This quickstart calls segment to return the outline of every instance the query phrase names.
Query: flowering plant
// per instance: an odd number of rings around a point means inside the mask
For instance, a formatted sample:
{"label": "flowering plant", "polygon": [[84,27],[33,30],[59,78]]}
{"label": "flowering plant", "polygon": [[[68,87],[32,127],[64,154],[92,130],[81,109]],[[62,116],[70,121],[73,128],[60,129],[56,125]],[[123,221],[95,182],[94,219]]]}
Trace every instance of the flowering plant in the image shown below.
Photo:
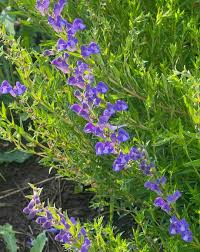
{"label": "flowering plant", "polygon": [[90,242],[87,236],[86,231],[73,217],[69,218],[65,215],[60,212],[60,210],[50,206],[50,205],[46,206],[41,202],[40,197],[41,189],[36,188],[31,185],[33,189],[33,195],[27,207],[23,208],[23,212],[28,215],[28,218],[32,219],[37,216],[36,222],[41,225],[44,230],[51,233],[55,234],[55,240],[61,242],[65,248],[76,251],[83,252],[87,252],[90,246]]}
{"label": "flowering plant", "polygon": [[[192,235],[188,224],[185,219],[180,219],[174,203],[180,198],[181,194],[179,190],[173,189],[166,182],[166,178],[151,161],[145,147],[139,144],[132,146],[127,140],[131,140],[130,133],[124,129],[129,121],[119,123],[120,117],[125,119],[128,108],[128,102],[111,96],[111,102],[108,90],[111,85],[104,82],[95,73],[96,61],[94,55],[100,57],[100,48],[96,42],[88,42],[82,45],[79,36],[86,27],[82,19],[76,18],[69,23],[61,14],[67,1],[58,1],[51,12],[50,1],[37,1],[36,7],[44,17],[48,14],[48,22],[59,38],[56,44],[51,48],[43,52],[44,56],[40,56],[36,53],[33,54],[38,60],[35,65],[45,61],[46,70],[42,69],[42,77],[34,78],[30,75],[40,75],[33,67],[26,72],[26,79],[22,73],[22,69],[19,69],[19,73],[22,77],[22,81],[28,89],[16,110],[26,112],[29,118],[35,120],[34,127],[30,126],[30,131],[34,132],[34,137],[23,130],[20,133],[30,144],[18,143],[18,147],[31,151],[45,157],[45,161],[54,165],[61,174],[66,174],[65,167],[69,167],[67,174],[82,182],[91,184],[98,195],[105,194],[105,198],[110,197],[112,203],[117,201],[122,199],[126,201],[125,208],[137,203],[133,191],[142,185],[158,195],[154,200],[154,206],[160,208],[170,216],[168,223],[169,233],[173,235],[180,234],[182,239],[187,242],[192,242]],[[45,93],[43,78],[48,81],[49,91]],[[53,79],[63,83],[57,86],[52,85]],[[49,132],[57,125],[53,135],[49,136]],[[71,111],[79,115],[80,119],[76,118]],[[49,78],[49,71],[53,71],[52,77]],[[30,105],[29,95],[34,102]],[[84,133],[92,135],[88,139]],[[81,126],[85,120],[87,121],[84,127]],[[72,135],[63,134],[71,131]],[[52,67],[47,65],[50,60]],[[39,145],[40,151],[35,150]],[[67,85],[63,85],[67,78]],[[95,158],[93,148],[97,154]],[[39,118],[42,114],[45,119]],[[61,96],[62,91],[66,97]],[[6,124],[10,123],[4,118]],[[58,119],[63,123],[58,124]],[[64,147],[68,147],[65,153]],[[52,126],[47,125],[49,121]],[[84,141],[79,143],[78,139]],[[65,125],[68,127],[65,132]],[[4,86],[2,82],[2,91]],[[19,127],[15,126],[18,131]],[[74,93],[74,97],[70,94]],[[130,185],[134,182],[134,186]],[[54,67],[60,71],[55,70]]]}

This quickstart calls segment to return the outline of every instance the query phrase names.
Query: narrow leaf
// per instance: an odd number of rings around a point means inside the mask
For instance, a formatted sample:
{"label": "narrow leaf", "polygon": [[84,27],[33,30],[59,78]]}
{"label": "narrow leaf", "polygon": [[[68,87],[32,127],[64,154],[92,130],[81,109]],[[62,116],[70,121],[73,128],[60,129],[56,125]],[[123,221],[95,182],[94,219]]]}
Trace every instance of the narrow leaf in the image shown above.
{"label": "narrow leaf", "polygon": [[196,159],[198,160],[194,160],[190,162],[184,164],[185,167],[196,166],[200,166],[200,159]]}
{"label": "narrow leaf", "polygon": [[5,242],[7,249],[10,252],[17,252],[17,244],[15,236],[15,233],[10,224],[5,224],[4,226],[0,226],[0,234],[3,238]]}
{"label": "narrow leaf", "polygon": [[42,233],[37,236],[37,237],[33,242],[33,246],[30,251],[31,252],[42,252],[44,248],[45,244],[47,240],[47,238],[45,232],[42,232]]}

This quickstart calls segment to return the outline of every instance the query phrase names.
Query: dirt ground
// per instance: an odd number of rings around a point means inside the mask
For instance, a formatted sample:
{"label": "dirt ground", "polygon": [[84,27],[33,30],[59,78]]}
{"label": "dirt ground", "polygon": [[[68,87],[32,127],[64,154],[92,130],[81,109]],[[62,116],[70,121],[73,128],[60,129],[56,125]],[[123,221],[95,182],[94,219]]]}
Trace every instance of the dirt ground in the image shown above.
{"label": "dirt ground", "polygon": [[[33,193],[28,184],[29,182],[39,187],[44,187],[41,196],[42,201],[47,202],[48,200],[58,208],[62,208],[63,212],[67,210],[68,216],[78,218],[83,223],[86,221],[93,221],[94,218],[103,214],[105,225],[109,220],[109,208],[93,209],[89,208],[91,200],[95,195],[87,190],[87,187],[83,188],[83,192],[79,193],[76,193],[77,184],[74,182],[57,176],[53,170],[49,175],[49,168],[39,165],[39,159],[33,156],[22,164],[13,163],[7,164],[0,164],[0,226],[9,223],[13,228],[16,233],[17,240],[17,244],[19,248],[18,252],[30,252],[30,240],[35,238],[42,230],[40,226],[32,220],[29,220],[23,212],[23,208],[27,205],[28,201],[25,196]],[[124,215],[124,213],[115,212],[113,220],[113,226],[117,227],[116,232],[122,234],[123,238],[132,238],[132,229],[135,225],[132,216]],[[57,242],[55,242],[51,234],[48,234],[48,241],[43,252],[62,252],[64,251],[61,245]],[[8,151],[14,147],[12,144],[0,140],[0,148],[1,152]],[[7,252],[7,251],[4,243],[0,236],[0,252]],[[3,174],[4,179],[1,178]]]}
{"label": "dirt ground", "polygon": [[[47,201],[47,199],[55,203],[57,207],[68,211],[68,215],[76,218],[80,218],[80,220],[92,220],[94,217],[94,211],[92,212],[89,208],[89,202],[93,196],[90,192],[74,193],[75,182],[74,182],[59,178],[55,178],[54,174],[49,174],[48,168],[40,166],[35,158],[32,158],[21,165],[13,163],[6,166],[0,166],[0,172],[7,181],[3,181],[0,177],[0,225],[7,223],[11,224],[17,233],[18,244],[20,252],[31,251],[28,247],[28,242],[30,238],[34,238],[42,231],[39,225],[37,225],[34,221],[28,220],[22,210],[28,202],[24,195],[32,194],[29,188],[28,183],[36,184],[41,187],[43,187],[42,200]],[[44,251],[49,252],[56,252],[63,251],[62,247],[58,243],[54,242],[52,237],[49,235],[48,243]],[[0,252],[7,252],[4,243],[0,239]]]}

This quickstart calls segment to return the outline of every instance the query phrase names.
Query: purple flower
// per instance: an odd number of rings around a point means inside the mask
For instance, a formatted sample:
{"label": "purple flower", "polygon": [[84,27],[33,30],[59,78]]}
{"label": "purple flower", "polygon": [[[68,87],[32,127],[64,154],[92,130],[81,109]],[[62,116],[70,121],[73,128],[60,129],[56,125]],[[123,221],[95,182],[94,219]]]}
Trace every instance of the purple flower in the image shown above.
{"label": "purple flower", "polygon": [[55,51],[49,50],[45,50],[43,53],[44,56],[50,56],[55,55]]}
{"label": "purple flower", "polygon": [[74,96],[80,101],[82,102],[83,99],[82,96],[81,92],[79,90],[75,90],[74,92]]}
{"label": "purple flower", "polygon": [[92,84],[93,83],[95,79],[93,75],[91,73],[87,73],[89,74],[86,74],[83,76],[84,78],[87,82],[87,83]]}
{"label": "purple flower", "polygon": [[59,39],[57,43],[57,50],[62,51],[62,50],[66,50],[67,48],[67,41],[63,40],[64,39]]}
{"label": "purple flower", "polygon": [[159,195],[162,195],[162,193],[158,185],[157,184],[150,181],[146,181],[144,185],[144,187],[150,189],[150,190],[155,192]]}
{"label": "purple flower", "polygon": [[29,202],[28,206],[23,209],[23,212],[28,215],[29,220],[30,219],[33,219],[40,210],[37,208],[38,204],[38,202],[40,202],[36,196],[35,192],[34,191],[34,196],[30,202]]}
{"label": "purple flower", "polygon": [[32,199],[29,203],[27,207],[28,207],[29,210],[32,210],[33,209],[35,205],[35,201]]}
{"label": "purple flower", "polygon": [[139,165],[139,167],[143,172],[145,175],[151,175],[152,174],[151,169],[155,167],[153,163],[147,164],[146,160],[142,160]]}
{"label": "purple flower", "polygon": [[[69,244],[71,249],[71,247],[75,248],[76,244],[79,244],[78,247],[82,247],[83,249],[87,249],[90,245],[90,241],[88,240],[86,231],[84,227],[80,227],[79,223],[72,217],[69,218],[71,219],[66,218],[58,209],[52,207],[46,206],[45,208],[44,204],[40,200],[39,193],[38,189],[33,191],[33,196],[27,207],[24,208],[23,212],[27,214],[29,219],[30,218],[34,218],[37,214],[37,218],[36,221],[42,228],[48,232],[52,232],[56,235],[54,239],[64,244]],[[77,236],[77,230],[81,230],[80,231]],[[71,226],[73,230],[71,233]]]}
{"label": "purple flower", "polygon": [[87,123],[84,128],[84,132],[86,133],[90,133],[95,134],[96,129],[96,125],[95,127],[92,123]]}
{"label": "purple flower", "polygon": [[51,63],[51,64],[56,66],[56,68],[57,68],[63,72],[65,74],[69,73],[70,72],[69,70],[69,66],[66,62],[66,59],[64,57],[60,57],[56,59],[54,59]]}
{"label": "purple flower", "polygon": [[71,237],[72,239],[72,234],[69,232],[64,230],[60,230],[60,232],[55,236],[55,240],[56,240],[64,244],[66,243],[70,243]]}
{"label": "purple flower", "polygon": [[90,134],[94,134],[94,135],[99,137],[104,138],[104,129],[102,129],[98,126],[96,126],[91,123],[87,123],[84,128],[84,132],[88,134],[88,133]]}
{"label": "purple flower", "polygon": [[78,77],[72,76],[71,75],[68,79],[68,84],[72,86],[76,86],[82,89],[85,87],[85,82],[83,78],[81,77],[83,76],[76,76]]}
{"label": "purple flower", "polygon": [[87,71],[89,71],[89,66],[84,62],[79,60],[78,62],[77,60],[77,67],[75,68],[74,73],[76,75],[81,75],[85,73]]}
{"label": "purple flower", "polygon": [[131,159],[132,160],[136,161],[141,159],[142,157],[143,159],[143,153],[138,150],[138,148],[134,147],[133,146],[130,150],[129,155]]}
{"label": "purple flower", "polygon": [[46,221],[43,225],[42,223],[42,228],[46,230],[50,229],[52,227],[52,223],[50,221]]}
{"label": "purple flower", "polygon": [[95,146],[96,151],[96,155],[100,155],[109,154],[115,153],[115,150],[112,142],[97,142]]}
{"label": "purple flower", "polygon": [[170,225],[169,232],[171,235],[175,235],[179,233],[178,227],[178,223],[179,221],[176,216],[172,216],[170,219]]}
{"label": "purple flower", "polygon": [[47,14],[48,13],[48,9],[50,4],[50,0],[37,0],[36,3],[36,8],[43,16]]}
{"label": "purple flower", "polygon": [[66,20],[65,20],[60,16],[54,17],[56,18],[49,16],[48,18],[48,22],[56,32],[62,32],[63,29],[66,25]]}
{"label": "purple flower", "polygon": [[36,223],[41,225],[44,224],[47,220],[47,218],[45,217],[39,217],[36,219]]}
{"label": "purple flower", "polygon": [[55,234],[59,233],[59,230],[55,228],[50,228],[45,231]]}
{"label": "purple flower", "polygon": [[34,209],[33,209],[29,212],[28,217],[30,219],[36,218],[35,217],[38,211]]}
{"label": "purple flower", "polygon": [[77,47],[76,46],[78,42],[78,39],[76,38],[71,37],[69,38],[68,39],[66,50],[67,49],[69,51],[73,52],[77,50]]}
{"label": "purple flower", "polygon": [[166,200],[162,199],[164,198],[158,197],[154,200],[154,206],[159,207],[164,211],[167,213],[169,213],[171,211],[170,207],[167,202],[164,201]]}
{"label": "purple flower", "polygon": [[76,226],[77,222],[74,217],[70,217],[70,220],[74,226],[75,224]]}
{"label": "purple flower", "polygon": [[99,82],[96,87],[98,93],[100,93],[104,94],[108,92],[108,88],[106,84],[103,82]]}
{"label": "purple flower", "polygon": [[12,86],[10,84],[7,80],[4,80],[1,85],[0,88],[0,94],[6,94],[10,93],[11,94],[15,94],[12,89]]}
{"label": "purple flower", "polygon": [[189,230],[186,231],[182,233],[181,234],[182,239],[187,242],[192,242],[193,238],[192,236],[192,232]]}
{"label": "purple flower", "polygon": [[116,172],[120,171],[125,168],[130,159],[130,156],[127,154],[123,154],[121,151],[119,155],[117,158],[116,158],[113,164],[113,167],[114,171],[118,171]]}
{"label": "purple flower", "polygon": [[87,46],[81,46],[81,55],[86,58],[87,56],[88,58],[91,54],[91,52]]}
{"label": "purple flower", "polygon": [[86,236],[86,231],[84,227],[83,227],[80,229],[80,233],[84,236]]}
{"label": "purple flower", "polygon": [[182,220],[178,221],[177,226],[180,233],[186,232],[188,230],[189,226],[189,225],[185,219],[180,219]]}
{"label": "purple flower", "polygon": [[[109,121],[110,117],[108,116],[100,116],[98,122],[99,125],[101,125],[105,124]],[[116,140],[116,137],[115,138]]]}
{"label": "purple flower", "polygon": [[67,40],[69,41],[62,40],[64,39],[59,39],[57,43],[57,48],[59,51],[66,50],[73,52],[77,50],[76,45],[78,42],[79,41],[75,38],[71,37]]}
{"label": "purple flower", "polygon": [[189,225],[185,219],[178,220],[176,216],[172,216],[170,219],[170,224],[169,233],[172,235],[180,234],[183,240],[187,242],[191,242],[192,240],[192,233],[189,228]]}
{"label": "purple flower", "polygon": [[117,139],[119,142],[124,142],[128,140],[129,140],[130,136],[129,138],[129,135],[124,129],[120,128],[118,132]]}
{"label": "purple flower", "polygon": [[126,102],[122,100],[117,100],[115,104],[115,110],[118,111],[123,111],[128,109],[128,106]]}
{"label": "purple flower", "polygon": [[96,106],[100,106],[99,105],[101,101],[101,100],[98,96],[98,94],[96,88],[93,87],[89,84],[87,84],[86,87],[86,89],[84,93],[85,99],[87,100],[88,104]]}
{"label": "purple flower", "polygon": [[99,54],[100,53],[100,49],[98,45],[94,42],[91,42],[88,47],[88,48],[92,55],[93,54]]}
{"label": "purple flower", "polygon": [[166,197],[168,203],[170,204],[174,202],[180,198],[181,196],[181,194],[179,190],[175,191],[175,193],[171,195],[168,195],[167,198]]}
{"label": "purple flower", "polygon": [[115,105],[108,102],[107,105],[107,106],[103,113],[103,116],[109,116],[110,117],[115,114],[116,110],[115,109]]}
{"label": "purple flower", "polygon": [[73,24],[68,22],[66,24],[66,28],[67,36],[70,37],[74,37],[76,35],[76,31],[73,27]]}
{"label": "purple flower", "polygon": [[26,206],[23,210],[23,211],[25,214],[29,214],[30,213],[30,209],[27,207]]}
{"label": "purple flower", "polygon": [[101,52],[100,51],[99,46],[94,42],[92,42],[88,45],[90,46],[81,46],[81,55],[84,57],[88,57],[93,54],[97,54]]}
{"label": "purple flower", "polygon": [[73,22],[73,26],[72,24],[74,31],[75,29],[75,33],[76,32],[80,30],[84,30],[86,28],[85,24],[84,24],[82,19],[78,18],[76,18]]}
{"label": "purple flower", "polygon": [[81,252],[88,252],[88,250],[91,244],[90,240],[87,238],[86,239],[85,237],[84,242],[80,250],[78,251]]}
{"label": "purple flower", "polygon": [[88,120],[90,119],[89,110],[88,112],[87,108],[83,108],[85,107],[78,105],[80,104],[73,104],[70,108],[71,110],[79,115],[85,119]]}
{"label": "purple flower", "polygon": [[166,182],[166,177],[165,176],[161,176],[163,177],[159,178],[154,182],[159,185],[161,185],[159,184],[164,185]]}
{"label": "purple flower", "polygon": [[27,88],[18,81],[17,81],[15,86],[13,89],[12,87],[9,83],[8,81],[4,80],[1,85],[0,88],[0,94],[8,94],[8,93],[12,95],[14,97],[22,95],[26,90]]}
{"label": "purple flower", "polygon": [[56,17],[60,16],[63,9],[67,1],[68,0],[58,0],[57,4],[55,4],[54,8],[54,12],[53,10],[55,17]]}
{"label": "purple flower", "polygon": [[73,104],[70,108],[71,110],[78,114],[79,114],[82,108],[81,107],[79,104]]}
{"label": "purple flower", "polygon": [[27,88],[18,81],[17,80],[16,85],[13,89],[14,95],[11,91],[11,95],[14,96],[19,96],[23,94],[26,90]]}

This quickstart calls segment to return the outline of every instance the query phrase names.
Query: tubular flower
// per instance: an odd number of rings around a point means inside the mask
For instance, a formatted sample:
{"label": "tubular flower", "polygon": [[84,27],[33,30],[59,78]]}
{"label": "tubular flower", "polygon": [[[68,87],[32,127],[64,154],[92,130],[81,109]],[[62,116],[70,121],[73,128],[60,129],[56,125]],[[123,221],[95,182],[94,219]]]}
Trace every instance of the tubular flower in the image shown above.
{"label": "tubular flower", "polygon": [[[118,100],[113,103],[107,101],[108,86],[102,81],[96,81],[93,73],[93,69],[86,63],[92,61],[90,58],[93,55],[100,54],[100,47],[95,41],[81,46],[76,36],[77,32],[84,30],[86,27],[82,19],[77,18],[70,22],[62,18],[61,13],[66,2],[61,0],[55,5],[52,15],[48,17],[48,22],[57,33],[62,33],[57,43],[57,52],[64,51],[64,55],[55,59],[50,63],[67,75],[67,85],[71,86],[75,88],[74,95],[77,100],[74,104],[70,106],[71,111],[84,118],[87,122],[84,128],[84,132],[98,137],[98,141],[95,146],[96,155],[100,156],[105,155],[117,155],[112,165],[113,170],[118,172],[128,168],[133,164],[148,178],[144,185],[144,187],[156,193],[159,197],[155,198],[154,202],[154,206],[160,208],[168,214],[172,214],[171,204],[181,197],[181,193],[177,190],[174,194],[169,194],[164,191],[166,182],[166,177],[160,177],[153,163],[149,161],[145,150],[136,147],[132,147],[125,151],[123,146],[125,142],[130,139],[129,133],[123,129],[124,125],[113,125],[111,121],[116,114],[128,110],[128,104],[123,100]],[[56,239],[63,241],[67,241],[71,240],[70,233],[61,231],[58,235]],[[186,231],[181,233],[182,239],[186,241],[191,241],[191,231],[187,228]],[[68,58],[76,56],[80,57],[75,66],[68,64]],[[89,242],[86,238],[80,252],[86,251]],[[1,92],[11,92],[7,83],[4,88],[0,89]],[[52,55],[50,50],[46,55]],[[163,195],[168,195],[165,199]],[[171,231],[175,232],[176,228]]]}
{"label": "tubular flower", "polygon": [[44,16],[48,13],[48,9],[50,4],[50,0],[37,0],[36,3],[36,9]]}
{"label": "tubular flower", "polygon": [[167,213],[169,213],[171,210],[169,205],[163,198],[159,197],[157,197],[154,201],[154,206],[159,207],[164,211]]}
{"label": "tubular flower", "polygon": [[23,95],[27,88],[22,84],[18,81],[17,81],[15,86],[13,88],[7,80],[4,80],[1,85],[0,88],[0,94],[9,94],[14,97]]}
{"label": "tubular flower", "polygon": [[171,195],[168,195],[167,198],[167,202],[170,204],[174,202],[180,198],[181,196],[181,194],[179,190],[178,190],[176,191],[175,192],[175,193]]}
{"label": "tubular flower", "polygon": [[179,219],[175,216],[172,216],[170,219],[170,226],[169,231],[170,235],[176,235],[180,234],[182,239],[183,240],[187,242],[191,242],[193,238],[192,237],[192,233],[190,229],[189,230],[189,225],[185,219],[177,220]]}
{"label": "tubular flower", "polygon": [[58,0],[57,4],[55,4],[53,14],[54,12],[54,16],[56,17],[60,16],[64,7],[67,2],[67,0]]}
{"label": "tubular flower", "polygon": [[69,58],[68,54],[65,53],[63,57],[59,57],[55,59],[50,63],[53,65],[55,65],[56,69],[57,68],[65,74],[69,73],[70,72],[69,68],[69,64],[67,62],[68,56]]}
{"label": "tubular flower", "polygon": [[82,227],[80,225],[73,217],[69,218],[63,214],[57,209],[53,207],[47,206],[45,208],[44,203],[40,202],[40,197],[41,189],[33,188],[33,194],[32,198],[28,204],[22,211],[31,219],[36,218],[36,222],[45,230],[54,234],[54,239],[60,242],[67,248],[76,249],[76,251],[85,251],[87,252],[91,244],[87,236],[86,230]]}

